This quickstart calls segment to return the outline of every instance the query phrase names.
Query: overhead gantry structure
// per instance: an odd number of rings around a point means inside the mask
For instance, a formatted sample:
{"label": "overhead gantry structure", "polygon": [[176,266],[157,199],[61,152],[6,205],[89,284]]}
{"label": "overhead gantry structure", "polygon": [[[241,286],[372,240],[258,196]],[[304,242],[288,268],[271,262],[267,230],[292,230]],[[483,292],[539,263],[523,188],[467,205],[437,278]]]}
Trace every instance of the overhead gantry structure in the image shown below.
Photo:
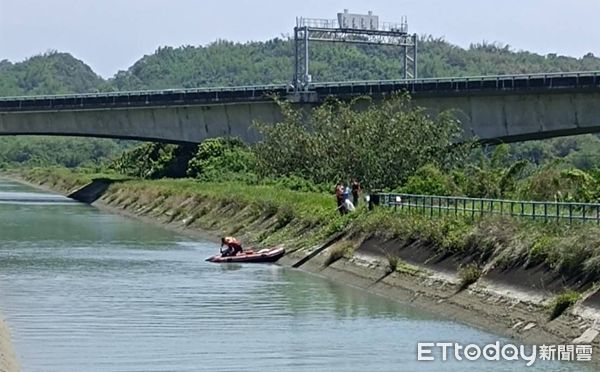
{"label": "overhead gantry structure", "polygon": [[296,92],[309,90],[312,79],[310,72],[310,42],[328,42],[364,45],[371,45],[390,46],[399,48],[401,76],[406,80],[418,78],[417,67],[418,40],[417,35],[408,33],[407,17],[402,17],[401,22],[397,23],[380,22],[378,16],[369,11],[366,15],[349,13],[347,9],[342,13],[337,13],[337,19],[332,20],[328,19],[297,18],[294,30],[294,75],[292,84]]}

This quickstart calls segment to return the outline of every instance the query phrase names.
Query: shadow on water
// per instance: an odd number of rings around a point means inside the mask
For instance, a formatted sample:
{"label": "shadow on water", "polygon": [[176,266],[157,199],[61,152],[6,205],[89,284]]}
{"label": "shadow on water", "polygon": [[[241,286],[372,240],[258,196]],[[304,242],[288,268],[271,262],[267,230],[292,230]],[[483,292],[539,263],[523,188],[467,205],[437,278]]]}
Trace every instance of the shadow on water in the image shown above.
{"label": "shadow on water", "polygon": [[412,306],[391,300],[345,285],[294,270],[277,267],[273,272],[273,280],[264,282],[262,286],[254,288],[256,294],[255,298],[263,298],[267,297],[276,298],[281,302],[292,315],[301,316],[307,312],[329,313],[334,319],[346,319],[359,317],[380,318],[410,318],[433,319],[422,312],[415,310]]}
{"label": "shadow on water", "polygon": [[219,265],[222,271],[237,271],[243,268],[244,267],[240,264],[234,263],[224,263]]}

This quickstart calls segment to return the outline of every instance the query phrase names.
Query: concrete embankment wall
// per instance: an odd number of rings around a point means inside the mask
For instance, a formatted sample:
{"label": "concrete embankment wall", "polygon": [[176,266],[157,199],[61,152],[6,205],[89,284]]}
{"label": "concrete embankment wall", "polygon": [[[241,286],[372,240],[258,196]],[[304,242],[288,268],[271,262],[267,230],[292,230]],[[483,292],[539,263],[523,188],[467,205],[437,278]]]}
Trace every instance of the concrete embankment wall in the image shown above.
{"label": "concrete embankment wall", "polygon": [[10,331],[8,326],[4,320],[0,316],[0,372],[16,372],[20,370],[20,368],[14,352],[13,346],[11,340]]}
{"label": "concrete embankment wall", "polygon": [[[555,319],[550,320],[550,301],[563,289],[560,279],[543,267],[535,267],[528,271],[517,269],[506,271],[492,269],[485,275],[464,289],[458,274],[458,268],[470,259],[461,256],[436,257],[435,248],[421,242],[408,242],[350,235],[336,239],[324,248],[322,244],[298,249],[297,242],[321,232],[318,226],[295,226],[293,221],[283,225],[276,214],[268,214],[256,207],[236,204],[232,198],[222,200],[187,193],[175,192],[150,186],[152,182],[140,183],[116,182],[107,187],[94,204],[100,207],[179,230],[205,238],[222,234],[235,234],[247,242],[259,241],[266,234],[299,237],[286,241],[288,253],[279,263],[285,266],[292,266],[404,302],[408,302],[432,312],[502,335],[534,343],[559,344],[581,342],[594,345],[594,355],[600,354],[599,314],[597,286],[588,288],[582,299]],[[54,178],[49,183],[47,179],[34,177],[28,180],[68,195],[84,186],[81,180]],[[400,261],[395,270],[390,270],[389,256],[397,257]],[[341,254],[351,247],[352,255]],[[322,242],[329,240],[330,236],[323,236]],[[290,234],[280,234],[286,228]]]}

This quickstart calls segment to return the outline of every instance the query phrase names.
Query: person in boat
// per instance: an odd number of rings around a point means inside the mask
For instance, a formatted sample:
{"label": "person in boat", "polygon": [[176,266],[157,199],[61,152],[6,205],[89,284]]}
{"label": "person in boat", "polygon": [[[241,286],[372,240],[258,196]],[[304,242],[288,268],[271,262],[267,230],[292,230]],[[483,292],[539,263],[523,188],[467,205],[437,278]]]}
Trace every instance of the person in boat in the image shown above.
{"label": "person in boat", "polygon": [[[221,252],[223,257],[228,256],[234,256],[238,253],[244,252],[240,241],[237,239],[233,237],[222,237],[221,242]],[[225,244],[228,247],[224,250],[222,249]]]}

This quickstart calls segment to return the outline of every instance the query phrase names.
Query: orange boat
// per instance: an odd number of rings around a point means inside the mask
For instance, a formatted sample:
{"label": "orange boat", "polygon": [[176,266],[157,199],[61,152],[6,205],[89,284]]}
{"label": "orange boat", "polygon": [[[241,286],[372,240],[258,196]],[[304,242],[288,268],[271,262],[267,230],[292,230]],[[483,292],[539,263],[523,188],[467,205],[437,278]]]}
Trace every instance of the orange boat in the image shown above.
{"label": "orange boat", "polygon": [[250,249],[233,256],[223,256],[220,254],[207,258],[205,261],[217,263],[264,263],[275,262],[285,254],[285,249],[281,246],[277,246],[270,248],[262,249],[256,252]]}

